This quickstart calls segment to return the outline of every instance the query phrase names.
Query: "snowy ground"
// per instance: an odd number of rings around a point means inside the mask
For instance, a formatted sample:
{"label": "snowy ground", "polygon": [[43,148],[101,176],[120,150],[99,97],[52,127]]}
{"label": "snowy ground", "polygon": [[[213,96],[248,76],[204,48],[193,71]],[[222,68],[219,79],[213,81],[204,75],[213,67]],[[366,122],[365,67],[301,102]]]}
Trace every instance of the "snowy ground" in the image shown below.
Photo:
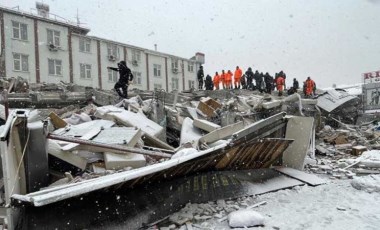
{"label": "snowy ground", "polygon": [[[267,204],[252,209],[262,214],[265,218],[265,226],[258,227],[244,228],[242,229],[298,229],[302,230],[307,229],[357,229],[376,230],[380,229],[380,176],[370,176],[360,177],[357,184],[361,184],[364,189],[360,190],[355,189],[351,184],[352,180],[331,180],[326,184],[315,187],[307,186],[296,187],[292,189],[284,190],[255,197],[249,197],[238,200],[227,202],[231,204],[238,204],[242,209],[241,203],[256,203],[267,200]],[[210,214],[213,218],[206,220],[196,220],[195,218],[191,221],[193,229],[229,229],[228,220],[220,221],[222,216],[229,214],[220,209],[213,214]],[[184,225],[178,229],[189,229]],[[375,189],[368,190],[368,185]],[[186,208],[177,213],[183,213]],[[214,201],[214,207],[218,207],[216,203]],[[197,204],[192,204],[193,208]],[[204,203],[199,206],[203,207]]]}

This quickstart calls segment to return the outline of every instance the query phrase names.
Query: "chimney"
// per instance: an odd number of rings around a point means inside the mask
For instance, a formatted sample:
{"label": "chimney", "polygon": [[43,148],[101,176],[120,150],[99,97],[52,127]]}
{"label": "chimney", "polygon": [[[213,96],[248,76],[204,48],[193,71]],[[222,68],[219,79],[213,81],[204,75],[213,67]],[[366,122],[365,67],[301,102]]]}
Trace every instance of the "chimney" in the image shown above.
{"label": "chimney", "polygon": [[195,56],[196,63],[197,62],[201,64],[205,64],[205,55],[203,53],[197,52]]}
{"label": "chimney", "polygon": [[48,18],[49,16],[49,5],[39,2],[36,2],[36,7],[38,15],[43,17],[44,18]]}
{"label": "chimney", "polygon": [[156,52],[157,50],[157,44],[154,44],[155,50]]}

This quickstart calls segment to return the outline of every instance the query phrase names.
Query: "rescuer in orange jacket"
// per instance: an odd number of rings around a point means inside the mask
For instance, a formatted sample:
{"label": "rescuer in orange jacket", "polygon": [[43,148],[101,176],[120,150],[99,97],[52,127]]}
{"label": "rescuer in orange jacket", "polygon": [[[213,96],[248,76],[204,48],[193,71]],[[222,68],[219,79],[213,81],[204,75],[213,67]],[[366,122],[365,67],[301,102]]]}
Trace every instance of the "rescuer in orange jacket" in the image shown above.
{"label": "rescuer in orange jacket", "polygon": [[283,79],[282,75],[279,75],[276,80],[276,87],[279,92],[278,95],[281,96],[282,96],[284,88],[285,82],[284,77]]}
{"label": "rescuer in orange jacket", "polygon": [[231,89],[232,87],[232,78],[233,74],[229,69],[226,74],[226,78],[225,79],[226,83],[226,87],[227,89]]}
{"label": "rescuer in orange jacket", "polygon": [[238,67],[240,66],[237,66],[234,74],[234,81],[235,89],[240,89],[241,85],[240,81],[242,76],[242,70]]}
{"label": "rescuer in orange jacket", "polygon": [[215,89],[215,90],[219,90],[220,78],[219,74],[217,73],[219,72],[216,72],[214,78],[213,77],[213,82]]}
{"label": "rescuer in orange jacket", "polygon": [[314,91],[315,83],[309,76],[306,81],[306,96],[308,97],[312,96]]}
{"label": "rescuer in orange jacket", "polygon": [[223,89],[227,88],[226,87],[226,81],[225,83],[226,74],[224,70],[222,70],[222,74],[220,75],[220,79],[222,83]]}

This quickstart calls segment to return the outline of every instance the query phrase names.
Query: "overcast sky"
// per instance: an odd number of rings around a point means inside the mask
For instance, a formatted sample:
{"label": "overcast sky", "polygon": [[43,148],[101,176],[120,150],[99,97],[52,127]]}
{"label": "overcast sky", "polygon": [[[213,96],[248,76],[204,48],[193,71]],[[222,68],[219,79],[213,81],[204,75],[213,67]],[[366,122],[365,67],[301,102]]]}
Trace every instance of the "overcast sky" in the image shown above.
{"label": "overcast sky", "polygon": [[[362,82],[361,73],[380,70],[380,0],[320,0],[316,1],[300,0],[240,0],[207,0],[162,0],[43,0],[50,5],[50,11],[74,22],[78,9],[80,20],[84,26],[91,29],[90,35],[111,39],[145,48],[154,49],[154,44],[158,44],[158,51],[189,58],[197,52],[204,52],[206,59],[205,72],[213,76],[216,71],[235,69],[237,64],[245,70],[250,67],[261,72],[268,72],[272,75],[282,69],[287,75],[289,84],[293,77],[303,81],[310,75],[320,87],[328,87],[335,83],[339,85]],[[9,7],[20,6],[21,9],[28,11],[35,6],[35,1],[27,0],[0,0],[1,5]]]}

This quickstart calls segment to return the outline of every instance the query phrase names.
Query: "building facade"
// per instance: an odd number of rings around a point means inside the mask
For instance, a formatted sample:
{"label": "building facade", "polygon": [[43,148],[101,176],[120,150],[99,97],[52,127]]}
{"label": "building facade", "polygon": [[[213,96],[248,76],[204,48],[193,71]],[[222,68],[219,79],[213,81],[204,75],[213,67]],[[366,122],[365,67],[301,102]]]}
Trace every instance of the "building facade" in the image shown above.
{"label": "building facade", "polygon": [[20,76],[32,83],[57,83],[61,81],[107,90],[112,89],[119,76],[117,72],[107,69],[108,66],[116,67],[119,61],[124,60],[132,71],[134,78],[131,88],[136,88],[144,90],[162,89],[169,92],[173,90],[180,91],[196,87],[196,74],[200,65],[204,64],[204,54],[196,53],[194,57],[188,59],[119,42],[88,35],[89,29],[70,23],[49,12],[49,5],[37,3],[37,13],[27,13],[17,10],[0,7],[0,77],[7,78]]}

